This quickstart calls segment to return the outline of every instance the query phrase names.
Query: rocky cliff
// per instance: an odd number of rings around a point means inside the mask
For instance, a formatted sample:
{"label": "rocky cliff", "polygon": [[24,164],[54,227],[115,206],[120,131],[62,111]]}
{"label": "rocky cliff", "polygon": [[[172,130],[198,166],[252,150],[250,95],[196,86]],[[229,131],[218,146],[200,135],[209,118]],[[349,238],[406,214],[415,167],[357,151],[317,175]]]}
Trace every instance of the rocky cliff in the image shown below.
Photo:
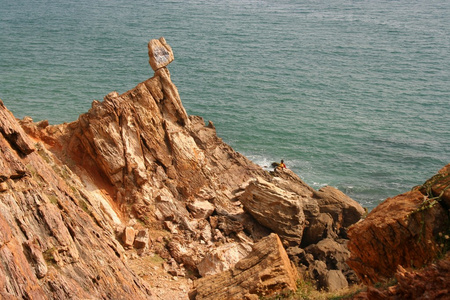
{"label": "rocky cliff", "polygon": [[[346,262],[349,258],[347,228],[358,221],[365,212],[360,205],[336,189],[328,186],[316,192],[289,169],[268,172],[233,150],[217,136],[212,122],[205,123],[202,118],[187,115],[166,66],[175,58],[170,47],[163,38],[149,41],[149,57],[154,76],[121,95],[113,91],[101,101],[94,101],[90,110],[74,122],[51,126],[45,121],[35,123],[29,118],[17,121],[0,101],[0,216],[1,236],[0,293],[4,299],[171,299],[191,299],[252,298],[295,289],[295,280],[307,277],[315,280],[320,288],[335,290],[360,280]],[[358,268],[357,263],[350,263],[363,279],[370,271],[364,262],[365,269]],[[358,258],[349,261],[362,261]]]}
{"label": "rocky cliff", "polygon": [[450,245],[450,164],[443,168],[434,176],[421,185],[403,194],[387,199],[379,205],[362,221],[351,226],[348,233],[350,240],[348,244],[351,254],[348,263],[363,281],[370,285],[388,282],[395,278],[398,284],[385,291],[379,291],[374,288],[370,289],[367,294],[368,299],[447,299],[450,294],[450,257],[448,253]]}
{"label": "rocky cliff", "polygon": [[387,199],[379,205],[361,222],[352,226],[348,234],[350,238],[349,247],[352,253],[349,263],[365,282],[370,283],[380,282],[392,277],[395,273],[398,266],[416,268],[420,268],[432,262],[439,254],[445,254],[448,243],[447,239],[450,232],[449,209],[450,165],[447,165],[435,176],[420,186],[414,188],[410,191],[392,198]]}
{"label": "rocky cliff", "polygon": [[126,264],[123,248],[114,237],[112,223],[92,203],[96,203],[97,199],[72,171],[58,160],[39,143],[28,137],[13,116],[0,101],[0,228],[0,294],[2,299],[125,299],[131,297],[138,299],[148,299],[151,293],[148,284],[135,275]]}

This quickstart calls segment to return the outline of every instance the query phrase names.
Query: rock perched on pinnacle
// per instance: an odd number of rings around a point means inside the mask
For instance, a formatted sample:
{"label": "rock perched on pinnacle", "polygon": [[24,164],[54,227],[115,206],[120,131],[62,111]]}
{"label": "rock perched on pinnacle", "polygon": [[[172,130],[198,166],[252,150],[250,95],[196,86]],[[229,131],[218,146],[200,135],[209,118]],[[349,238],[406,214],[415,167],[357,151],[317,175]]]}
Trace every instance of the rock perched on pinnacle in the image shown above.
{"label": "rock perched on pinnacle", "polygon": [[[149,42],[150,63],[155,71],[154,76],[140,83],[134,88],[120,95],[116,92],[109,93],[102,101],[93,101],[91,109],[76,121],[59,125],[50,125],[46,122],[33,123],[30,117],[21,121],[22,129],[0,117],[0,202],[0,213],[26,203],[26,209],[35,208],[35,219],[20,211],[4,218],[15,228],[12,237],[36,227],[39,234],[32,232],[19,239],[19,245],[27,245],[26,256],[32,258],[31,269],[41,282],[42,292],[61,299],[78,289],[89,291],[97,298],[117,298],[125,292],[128,298],[143,299],[152,294],[134,273],[126,270],[126,264],[138,254],[142,259],[154,252],[168,261],[167,272],[173,276],[184,276],[185,272],[207,276],[231,269],[250,253],[251,247],[273,232],[278,234],[293,261],[315,266],[320,264],[332,269],[325,279],[331,289],[345,284],[340,273],[348,277],[340,265],[334,263],[336,251],[307,253],[303,248],[326,239],[345,238],[345,227],[358,220],[360,208],[354,209],[337,190],[326,189],[316,192],[289,169],[268,173],[219,139],[212,121],[207,126],[201,117],[188,116],[183,106],[176,86],[172,83],[167,65],[174,59],[171,49],[163,38]],[[276,270],[262,266],[252,277],[262,279],[258,288],[271,290],[278,281]],[[26,199],[9,200],[18,195],[18,184]],[[34,196],[28,192],[39,189],[44,193]],[[248,290],[249,296],[256,297],[257,291]],[[268,265],[277,265],[275,255]],[[278,248],[264,244],[264,250]],[[51,280],[60,272],[59,282]],[[31,187],[26,184],[32,179],[36,182]],[[36,224],[29,222],[42,219],[46,219]],[[75,279],[74,285],[65,283]],[[242,275],[241,279],[245,280],[250,276]],[[76,263],[78,269],[70,269]],[[242,268],[234,271],[244,273]],[[164,239],[159,234],[164,230]]]}
{"label": "rock perched on pinnacle", "polygon": [[153,70],[156,71],[161,68],[166,66],[171,63],[174,59],[173,52],[170,46],[165,41],[164,37],[161,37],[159,40],[155,39],[150,40],[148,44],[149,63]]}

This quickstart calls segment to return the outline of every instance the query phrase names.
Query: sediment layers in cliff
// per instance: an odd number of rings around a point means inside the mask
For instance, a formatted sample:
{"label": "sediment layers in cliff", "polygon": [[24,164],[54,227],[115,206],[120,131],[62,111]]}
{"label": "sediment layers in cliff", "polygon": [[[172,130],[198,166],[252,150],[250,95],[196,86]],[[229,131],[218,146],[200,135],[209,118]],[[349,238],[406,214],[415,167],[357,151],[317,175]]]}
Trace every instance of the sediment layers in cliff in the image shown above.
{"label": "sediment layers in cliff", "polygon": [[0,258],[0,298],[5,299],[125,299],[129,296],[138,299],[148,299],[151,293],[149,286],[129,269],[123,259],[124,250],[114,237],[110,221],[101,213],[100,209],[88,204],[97,202],[95,198],[74,174],[39,143],[29,138],[0,100]]}
{"label": "sediment layers in cliff", "polygon": [[[361,219],[365,209],[337,189],[328,186],[316,192],[289,169],[268,172],[235,151],[218,137],[212,122],[206,123],[201,117],[187,116],[167,66],[173,59],[172,49],[162,37],[149,43],[149,56],[154,76],[121,95],[113,91],[101,101],[94,101],[90,110],[70,124],[50,125],[45,121],[35,123],[28,117],[18,122],[2,104],[0,108],[0,206],[1,246],[0,290],[4,298],[25,297],[36,299],[78,298],[123,299],[143,299],[156,297],[150,274],[143,280],[131,266],[136,259],[158,255],[165,260],[164,267],[167,272],[178,277],[203,278],[194,284],[190,297],[208,299],[214,281],[223,286],[230,274],[244,274],[229,287],[239,295],[249,297],[277,292],[282,288],[292,289],[297,276],[293,270],[299,270],[303,277],[313,277],[323,289],[334,290],[358,281],[356,274],[345,264],[351,253],[347,248],[347,228]],[[276,249],[277,254],[266,261],[261,255],[261,248]],[[265,278],[244,283],[246,272],[256,272],[255,278]],[[272,268],[285,270],[279,274],[263,275]],[[286,256],[298,269],[286,262]]]}

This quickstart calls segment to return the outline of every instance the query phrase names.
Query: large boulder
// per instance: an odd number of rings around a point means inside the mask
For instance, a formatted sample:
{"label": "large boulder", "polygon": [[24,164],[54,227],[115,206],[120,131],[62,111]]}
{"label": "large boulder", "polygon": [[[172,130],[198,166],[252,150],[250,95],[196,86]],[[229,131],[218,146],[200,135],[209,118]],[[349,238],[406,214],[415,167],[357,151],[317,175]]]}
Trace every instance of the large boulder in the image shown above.
{"label": "large boulder", "polygon": [[296,287],[297,274],[290,261],[286,253],[280,240],[276,234],[271,234],[254,245],[253,250],[248,256],[238,262],[233,269],[211,276],[207,276],[194,282],[194,289],[189,293],[190,299],[231,299],[246,299],[246,298],[271,295],[284,290],[294,291]]}
{"label": "large boulder", "polygon": [[357,202],[346,195],[342,192],[335,188],[330,186],[326,186],[314,192],[314,198],[317,199],[319,207],[321,212],[330,214],[333,218],[336,225],[336,229],[345,228],[359,221],[365,212],[364,208]]}
{"label": "large boulder", "polygon": [[306,223],[305,215],[302,208],[303,204],[302,198],[298,195],[279,188],[273,184],[260,178],[250,182],[245,191],[239,198],[245,209],[249,213],[262,225],[269,228],[279,235],[282,240],[294,245],[301,243],[302,236]]}
{"label": "large boulder", "polygon": [[197,200],[192,202],[187,205],[188,210],[190,211],[194,218],[201,219],[205,219],[209,217],[214,212],[215,208],[210,202],[206,201],[201,201]]}
{"label": "large boulder", "polygon": [[323,280],[323,286],[325,286],[327,291],[333,292],[338,290],[343,289],[348,287],[348,283],[343,273],[339,270],[329,270]]}
{"label": "large boulder", "polygon": [[[433,181],[435,185],[426,182],[429,188],[419,187],[398,196],[387,199],[370,212],[366,219],[350,227],[348,234],[350,240],[348,244],[351,254],[348,263],[365,283],[372,283],[380,282],[393,277],[399,265],[405,267],[420,268],[433,261],[442,250],[439,236],[448,234],[450,221],[447,208],[443,205],[442,196],[446,188],[442,187],[443,181],[449,173],[437,176],[442,180]],[[423,190],[439,190],[442,195],[437,197],[431,194],[423,194]]]}
{"label": "large boulder", "polygon": [[304,248],[325,238],[336,238],[352,224],[358,221],[365,212],[361,205],[340,191],[332,187],[325,187],[318,191],[312,190],[288,170],[274,173],[284,177],[275,177],[269,182],[258,177],[249,183],[239,198],[246,211],[250,214],[261,224],[279,235],[282,240],[292,246],[301,244]]}
{"label": "large boulder", "polygon": [[134,228],[129,226],[125,228],[122,235],[122,241],[125,247],[129,247],[133,246],[134,240],[135,240],[136,232]]}

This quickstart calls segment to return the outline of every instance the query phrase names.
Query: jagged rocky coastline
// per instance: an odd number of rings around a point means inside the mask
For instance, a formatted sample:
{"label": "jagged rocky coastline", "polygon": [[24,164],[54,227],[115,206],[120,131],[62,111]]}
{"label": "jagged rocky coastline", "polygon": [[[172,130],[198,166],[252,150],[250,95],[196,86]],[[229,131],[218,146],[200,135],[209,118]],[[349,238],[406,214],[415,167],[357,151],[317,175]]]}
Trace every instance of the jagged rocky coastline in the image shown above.
{"label": "jagged rocky coastline", "polygon": [[[149,58],[155,75],[122,95],[112,91],[102,102],[94,101],[90,110],[71,123],[50,126],[47,121],[35,122],[29,118],[17,121],[0,100],[0,294],[2,299],[254,299],[296,289],[297,281],[312,280],[321,289],[335,291],[360,282],[370,285],[397,277],[399,284],[386,292],[371,288],[357,297],[396,297],[415,291],[408,288],[420,274],[408,269],[429,266],[427,278],[449,278],[449,257],[444,255],[448,247],[450,194],[449,164],[422,186],[403,194],[386,200],[365,217],[365,210],[356,202],[332,186],[315,191],[288,169],[267,172],[227,145],[216,134],[214,124],[199,117],[187,115],[167,67],[174,58],[172,50],[163,38],[149,41]],[[448,280],[436,280],[433,288],[423,287],[422,293],[449,293]]]}

